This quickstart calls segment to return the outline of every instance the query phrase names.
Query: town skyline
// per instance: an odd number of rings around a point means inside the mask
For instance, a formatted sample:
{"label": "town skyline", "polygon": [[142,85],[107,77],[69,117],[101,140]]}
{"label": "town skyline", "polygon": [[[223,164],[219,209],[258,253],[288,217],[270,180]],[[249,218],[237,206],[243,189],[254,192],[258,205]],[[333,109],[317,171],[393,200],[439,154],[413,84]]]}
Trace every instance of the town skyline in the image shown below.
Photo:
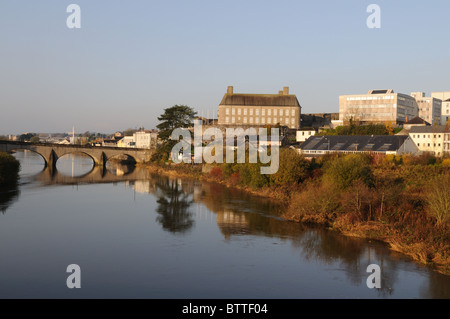
{"label": "town skyline", "polygon": [[373,89],[393,89],[398,93],[449,91],[446,75],[450,70],[447,60],[450,44],[443,40],[450,25],[446,15],[450,6],[449,1],[436,1],[431,5],[421,1],[376,1],[381,9],[381,29],[369,29],[366,24],[368,1],[308,3],[287,1],[262,3],[254,1],[243,3],[232,1],[225,4],[196,1],[186,3],[175,1],[169,3],[139,2],[127,6],[103,2],[91,3],[82,0],[77,2],[81,9],[81,29],[66,28],[66,8],[71,2],[48,1],[23,5],[19,3],[1,3],[0,26],[5,32],[0,33],[0,40],[5,44],[1,56],[0,94],[3,114],[0,123],[0,134],[19,134],[24,132],[69,131],[74,125],[81,132],[92,130],[103,132],[139,127],[154,128],[163,109],[179,104],[188,105],[204,116],[215,114],[228,85],[243,93],[271,93],[287,85],[302,105],[302,113],[334,113],[339,111],[339,96],[363,92]]}

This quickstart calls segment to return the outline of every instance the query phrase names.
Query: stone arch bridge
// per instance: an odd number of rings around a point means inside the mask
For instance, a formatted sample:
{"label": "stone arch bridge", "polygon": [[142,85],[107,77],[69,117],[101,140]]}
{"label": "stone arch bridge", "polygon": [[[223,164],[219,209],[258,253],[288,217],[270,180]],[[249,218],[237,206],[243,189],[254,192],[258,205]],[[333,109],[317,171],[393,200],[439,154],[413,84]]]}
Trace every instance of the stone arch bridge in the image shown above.
{"label": "stone arch bridge", "polygon": [[138,163],[144,163],[149,161],[154,151],[153,149],[122,148],[116,147],[100,147],[76,145],[39,143],[19,142],[5,141],[0,141],[0,152],[9,152],[20,150],[29,150],[35,152],[43,157],[46,167],[55,168],[57,160],[64,155],[74,153],[82,153],[92,158],[95,166],[105,166],[106,163],[110,158],[122,155],[126,155],[134,159]]}

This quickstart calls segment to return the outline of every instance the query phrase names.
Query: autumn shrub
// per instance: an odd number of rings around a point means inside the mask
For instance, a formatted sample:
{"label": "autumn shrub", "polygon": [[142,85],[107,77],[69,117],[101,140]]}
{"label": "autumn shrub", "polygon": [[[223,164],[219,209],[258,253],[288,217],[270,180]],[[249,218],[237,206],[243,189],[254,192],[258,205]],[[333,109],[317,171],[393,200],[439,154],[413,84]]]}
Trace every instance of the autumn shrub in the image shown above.
{"label": "autumn shrub", "polygon": [[213,167],[210,172],[210,177],[216,179],[221,180],[223,176],[222,169],[221,167]]}
{"label": "autumn shrub", "polygon": [[425,197],[426,207],[428,214],[434,218],[435,218],[437,226],[441,226],[446,223],[450,220],[450,173],[449,173],[431,179],[426,189]]}
{"label": "autumn shrub", "polygon": [[305,180],[309,174],[310,162],[308,161],[301,155],[297,151],[290,149],[280,149],[279,158],[279,170],[274,174],[268,176],[272,185],[276,186],[285,185],[290,185],[299,183]]}
{"label": "autumn shrub", "polygon": [[339,211],[339,196],[331,185],[317,182],[310,182],[300,191],[292,195],[291,201],[284,217],[286,217],[291,220],[306,222],[328,223],[332,216]]}
{"label": "autumn shrub", "polygon": [[360,181],[366,185],[370,185],[372,182],[372,173],[370,163],[371,159],[370,156],[357,154],[351,154],[343,157],[339,157],[326,163],[324,170],[324,179],[334,185],[338,189],[345,189],[349,187],[357,181]]}

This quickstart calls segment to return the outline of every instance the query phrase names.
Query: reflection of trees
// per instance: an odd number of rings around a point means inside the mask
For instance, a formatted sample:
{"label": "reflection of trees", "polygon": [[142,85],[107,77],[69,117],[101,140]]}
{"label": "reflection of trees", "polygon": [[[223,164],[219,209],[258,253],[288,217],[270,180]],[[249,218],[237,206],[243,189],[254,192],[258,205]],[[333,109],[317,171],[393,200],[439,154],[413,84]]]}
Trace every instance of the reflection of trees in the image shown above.
{"label": "reflection of trees", "polygon": [[194,221],[192,218],[192,213],[188,210],[193,201],[190,197],[190,193],[184,191],[182,185],[176,180],[162,177],[158,177],[156,182],[158,198],[157,200],[158,206],[156,211],[159,215],[157,220],[165,230],[175,233],[182,233],[187,231],[194,225]]}
{"label": "reflection of trees", "polygon": [[6,187],[0,187],[0,211],[5,215],[6,211],[11,205],[13,203],[17,200],[20,193],[17,184]]}
{"label": "reflection of trees", "polygon": [[316,227],[285,221],[277,217],[279,211],[283,207],[267,200],[254,197],[234,189],[226,188],[220,185],[203,183],[201,195],[195,199],[204,203],[209,209],[217,214],[217,222],[220,230],[227,240],[232,236],[255,235],[270,237],[276,237],[282,240],[290,240],[293,246],[299,250],[305,260],[316,260],[329,265],[338,265],[348,279],[356,286],[365,286],[368,277],[367,268],[371,263],[378,264],[381,268],[381,288],[373,291],[381,297],[392,295],[394,286],[398,279],[398,264],[403,262],[394,257],[385,257],[389,251],[381,244],[370,244],[365,240],[344,236],[321,227]]}
{"label": "reflection of trees", "polygon": [[379,296],[384,297],[390,295],[394,292],[393,287],[398,278],[397,265],[398,260],[383,257],[387,254],[387,248],[379,244],[371,245],[365,240],[349,237],[336,233],[331,232],[320,227],[310,228],[297,242],[293,243],[300,248],[305,259],[309,260],[313,259],[325,263],[330,264],[339,263],[349,280],[355,285],[366,285],[366,281],[370,273],[367,273],[367,267],[371,264],[378,264],[381,269],[381,289],[376,290]]}

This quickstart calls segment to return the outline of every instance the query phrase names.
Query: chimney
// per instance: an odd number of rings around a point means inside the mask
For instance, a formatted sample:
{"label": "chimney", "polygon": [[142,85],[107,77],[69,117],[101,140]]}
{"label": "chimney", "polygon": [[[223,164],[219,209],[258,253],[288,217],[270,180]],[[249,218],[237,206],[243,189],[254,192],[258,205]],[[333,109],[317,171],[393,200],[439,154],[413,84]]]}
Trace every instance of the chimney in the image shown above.
{"label": "chimney", "polygon": [[227,90],[227,94],[233,94],[233,86],[228,86]]}
{"label": "chimney", "polygon": [[283,95],[289,95],[289,87],[283,87]]}
{"label": "chimney", "polygon": [[283,91],[279,91],[279,93],[278,91],[279,95],[283,95]]}

